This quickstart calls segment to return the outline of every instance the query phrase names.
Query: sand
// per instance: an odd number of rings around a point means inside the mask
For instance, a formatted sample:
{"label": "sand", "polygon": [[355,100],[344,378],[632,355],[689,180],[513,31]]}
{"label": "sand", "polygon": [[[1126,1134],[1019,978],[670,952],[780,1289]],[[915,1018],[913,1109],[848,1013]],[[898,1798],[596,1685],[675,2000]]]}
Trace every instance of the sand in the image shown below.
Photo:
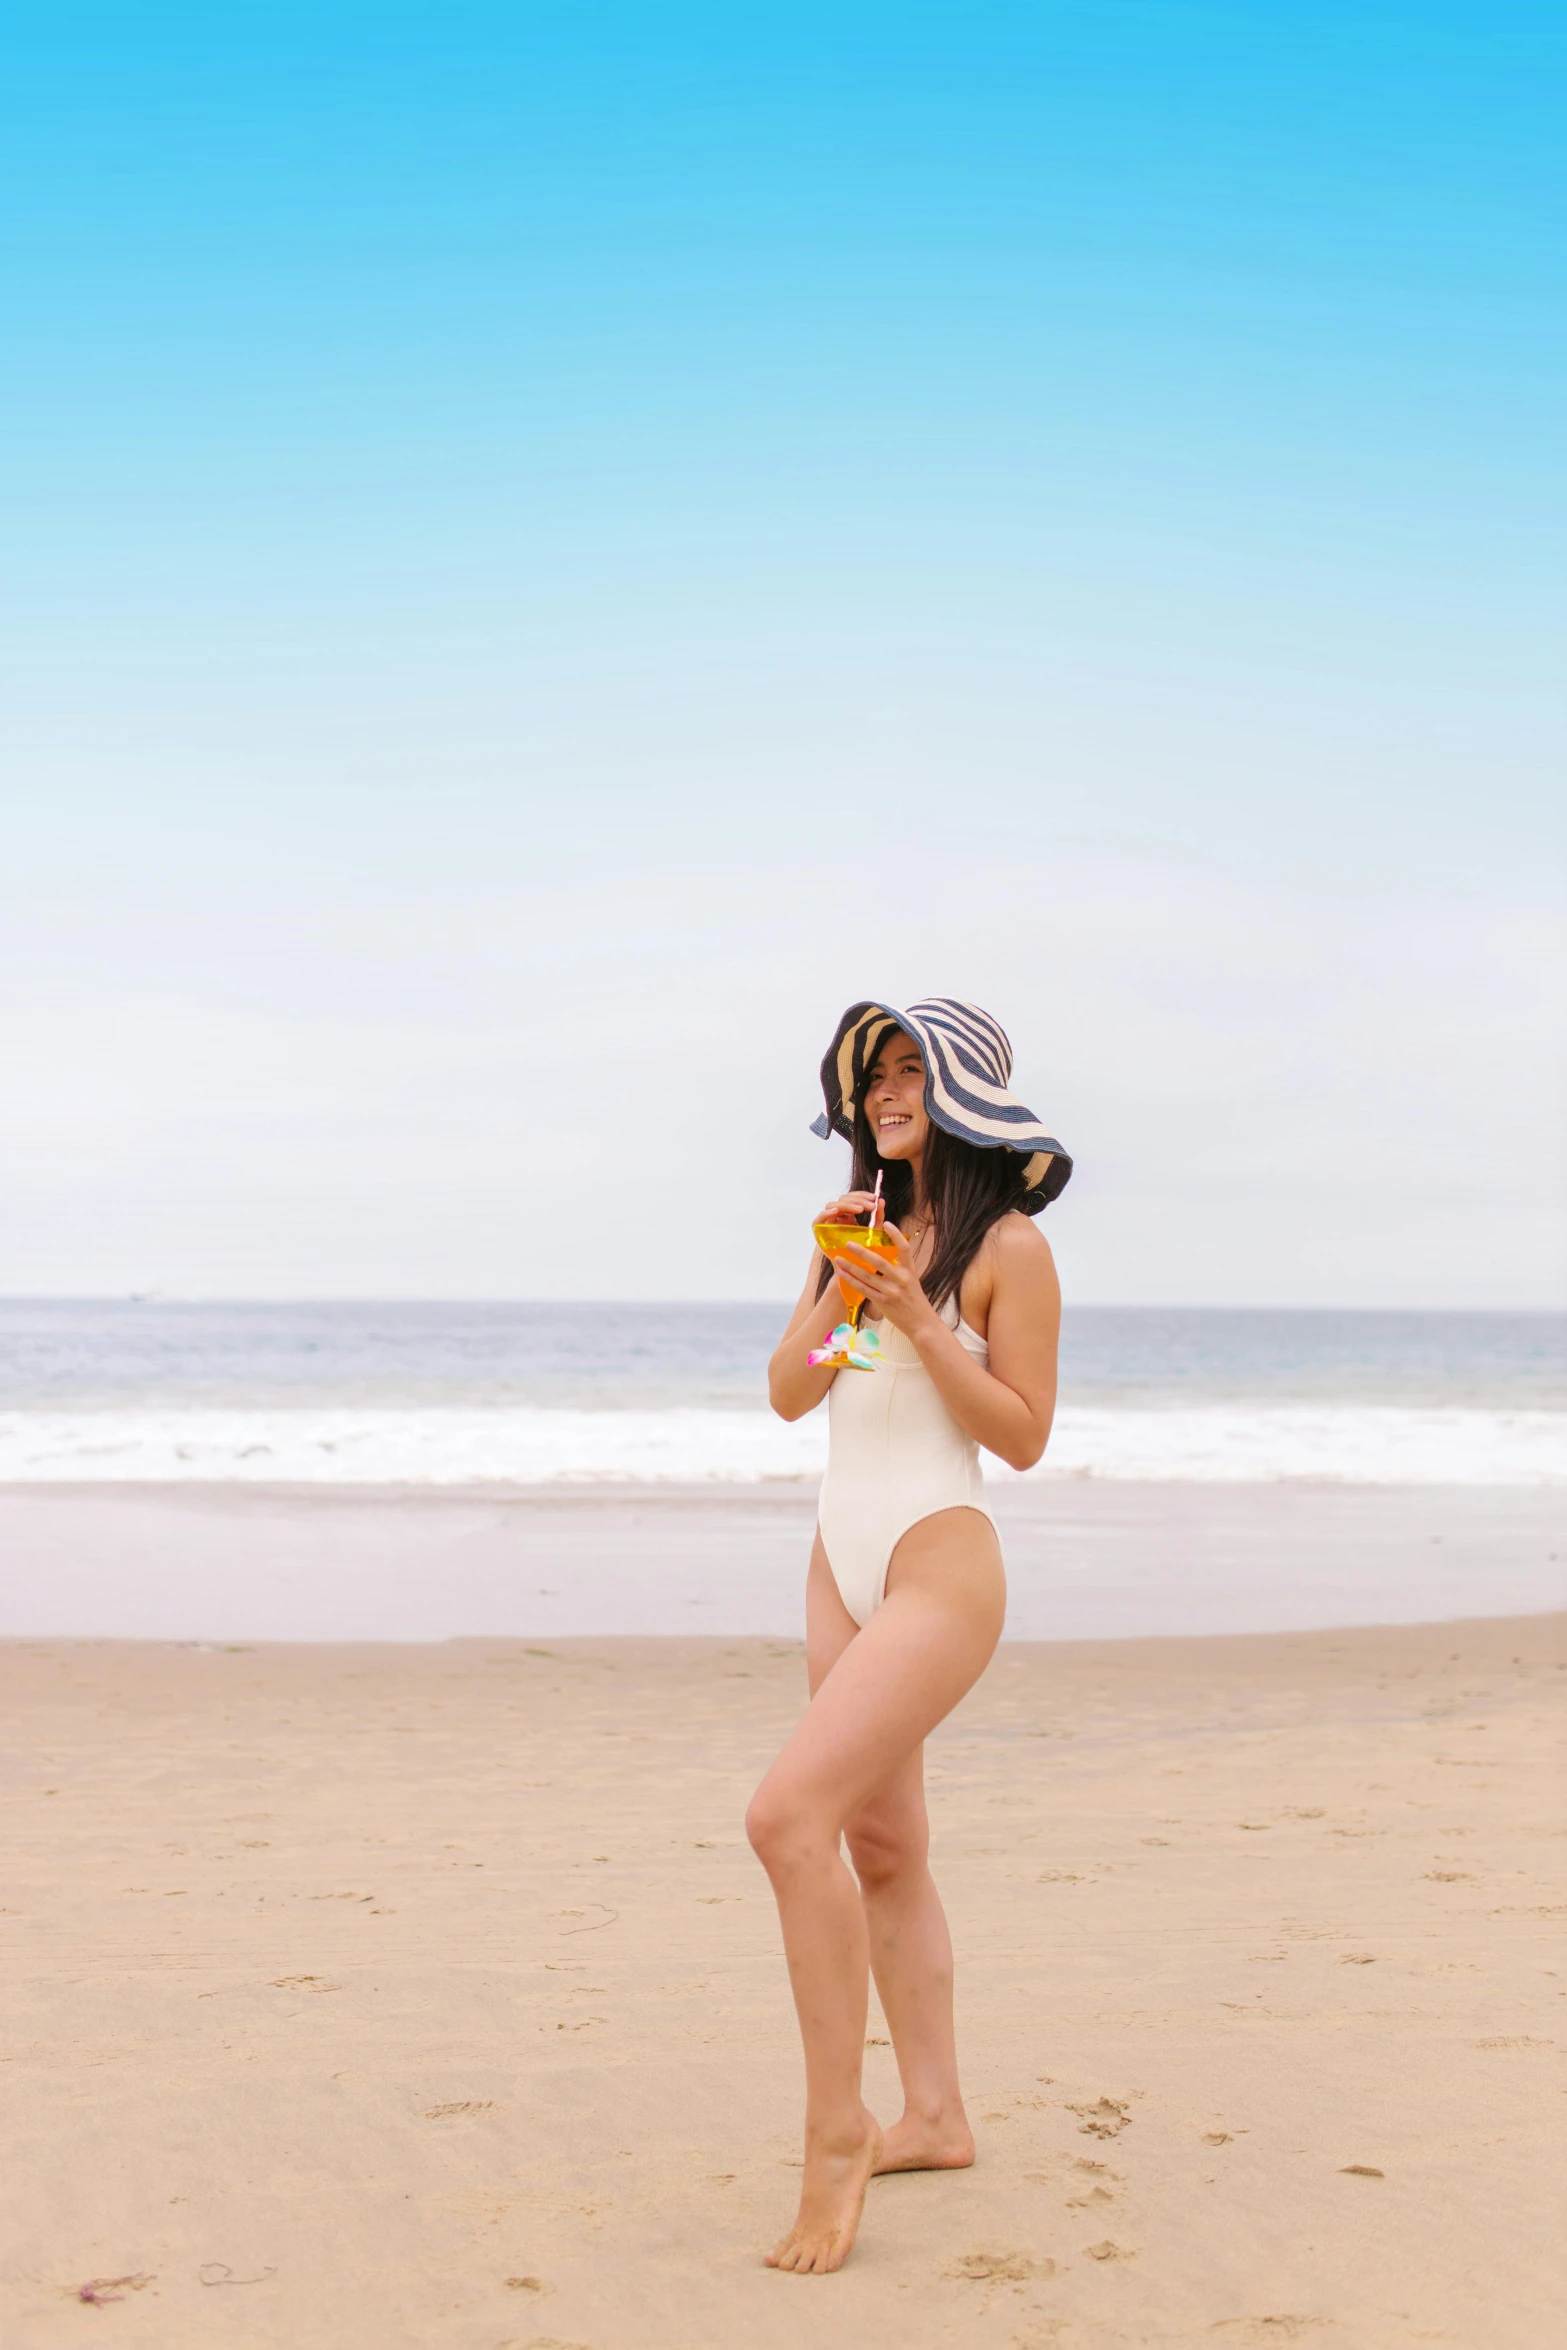
{"label": "sand", "polygon": [[[471,1488],[0,1487],[0,1634],[272,1640],[437,1639],[500,1633],[531,1639],[606,1633],[793,1635],[801,1623],[803,1578],[817,1502],[810,1480],[748,1486]],[[1008,1559],[1010,1637],[1044,1640],[1315,1628],[1544,1612],[1567,1606],[1567,1496],[1559,1489],[1256,1484],[1013,1483],[990,1485]]]}
{"label": "sand", "polygon": [[[13,1642],[0,1649],[11,1847],[1,1921],[6,2002],[0,2338],[10,2350],[110,2339],[174,2350],[250,2345],[650,2350],[884,2344],[1104,2350],[1104,2345],[1539,2346],[1559,2341],[1557,2069],[1567,1993],[1559,1727],[1567,1628],[1561,1617],[1221,1639],[1010,1645],[931,1750],[936,1859],[958,1945],[960,2033],[981,2158],[972,2172],[876,2181],[857,2253],[836,2278],[797,2280],[759,2262],[793,2210],[800,2073],[773,1906],[739,1828],[745,1797],[802,1703],[802,1657],[787,1640],[486,1640],[411,1646]],[[891,2055],[871,2023],[870,2098],[896,2111]],[[123,2279],[112,2306],[81,2303],[90,2279]]]}

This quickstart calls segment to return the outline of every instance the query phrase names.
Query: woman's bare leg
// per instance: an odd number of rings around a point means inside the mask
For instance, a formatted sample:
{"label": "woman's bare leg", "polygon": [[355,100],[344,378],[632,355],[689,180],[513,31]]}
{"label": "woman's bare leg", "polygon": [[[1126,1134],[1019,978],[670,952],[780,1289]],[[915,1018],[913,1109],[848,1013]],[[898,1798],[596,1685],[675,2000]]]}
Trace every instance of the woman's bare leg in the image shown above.
{"label": "woman's bare leg", "polygon": [[877,2171],[966,2167],[974,2160],[974,2143],[959,2085],[953,2014],[953,1957],[946,1916],[928,1865],[929,1829],[924,1796],[922,1747],[847,1825],[846,1840],[860,1886],[867,1923],[871,1967],[890,2029],[904,2096],[904,2114],[886,2133]]}
{"label": "woman's bare leg", "polygon": [[[852,2244],[868,2179],[881,2157],[880,2134],[860,2095],[869,1948],[864,1906],[840,1854],[843,1830],[911,1757],[982,1672],[1000,1634],[1005,1588],[993,1528],[979,1513],[961,1508],[924,1521],[897,1548],[884,1603],[864,1629],[848,1638],[818,1686],[807,1713],[753,1799],[746,1826],[775,1888],[805,2053],[807,2094],[805,2171],[797,2223],[770,2256],[771,2264],[803,2272],[836,2269]],[[825,1560],[812,1555],[818,1622]]]}
{"label": "woman's bare leg", "polygon": [[[963,2105],[957,2065],[953,2011],[953,1962],[949,1928],[928,1863],[929,1827],[924,1791],[923,1743],[846,1826],[846,1839],[866,1914],[870,1966],[891,2031],[904,2097],[904,2115],[886,2131],[877,2171],[967,2167],[974,2159],[974,2140]],[[812,1694],[856,1631],[820,1550],[814,1556],[807,1611],[808,1664]],[[898,1579],[933,1539],[951,1531],[945,1520],[926,1520],[910,1530],[894,1559]]]}

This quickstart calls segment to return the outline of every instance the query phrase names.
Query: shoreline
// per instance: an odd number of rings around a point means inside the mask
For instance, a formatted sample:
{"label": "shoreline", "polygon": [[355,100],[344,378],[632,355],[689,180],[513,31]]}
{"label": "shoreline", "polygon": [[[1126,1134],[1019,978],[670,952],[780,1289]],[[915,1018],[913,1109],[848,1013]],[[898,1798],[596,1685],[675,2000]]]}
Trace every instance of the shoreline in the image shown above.
{"label": "shoreline", "polygon": [[[0,1486],[0,1550],[10,1570],[0,1594],[0,1636],[339,1641],[634,1635],[795,1636],[816,1507],[814,1479],[757,1485],[485,1487]],[[1420,1623],[1550,1611],[1567,1603],[1567,1499],[1558,1489],[1296,1484],[1138,1484],[1089,1480],[989,1486],[1010,1574],[1008,1641],[1287,1632],[1372,1623]]]}

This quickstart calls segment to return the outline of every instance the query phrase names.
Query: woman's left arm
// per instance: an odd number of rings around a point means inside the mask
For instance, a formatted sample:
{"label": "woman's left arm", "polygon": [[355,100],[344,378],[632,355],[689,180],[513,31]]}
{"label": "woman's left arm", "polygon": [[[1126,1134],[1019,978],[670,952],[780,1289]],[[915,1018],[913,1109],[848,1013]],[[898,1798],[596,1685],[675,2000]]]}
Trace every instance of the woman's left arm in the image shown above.
{"label": "woman's left arm", "polygon": [[1056,1400],[1060,1290],[1049,1245],[1031,1221],[1015,1214],[996,1224],[986,1242],[992,1280],[987,1331],[989,1370],[981,1368],[930,1304],[912,1270],[853,1248],[852,1279],[872,1293],[881,1312],[912,1341],[951,1415],[965,1433],[1018,1470],[1030,1468],[1042,1457],[1050,1432]]}

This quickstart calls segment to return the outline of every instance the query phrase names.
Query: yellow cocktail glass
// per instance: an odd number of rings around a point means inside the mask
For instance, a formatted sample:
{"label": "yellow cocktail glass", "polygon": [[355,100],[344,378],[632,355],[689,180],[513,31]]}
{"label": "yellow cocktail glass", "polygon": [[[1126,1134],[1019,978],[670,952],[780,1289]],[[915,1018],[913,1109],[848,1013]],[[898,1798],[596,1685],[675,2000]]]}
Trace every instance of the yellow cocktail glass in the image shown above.
{"label": "yellow cocktail glass", "polygon": [[[875,1228],[854,1223],[818,1222],[812,1228],[817,1244],[830,1261],[852,1243],[897,1262],[897,1245],[879,1226]],[[845,1303],[849,1328],[858,1330],[866,1298],[864,1292],[852,1286],[848,1276],[840,1271],[835,1274]]]}

